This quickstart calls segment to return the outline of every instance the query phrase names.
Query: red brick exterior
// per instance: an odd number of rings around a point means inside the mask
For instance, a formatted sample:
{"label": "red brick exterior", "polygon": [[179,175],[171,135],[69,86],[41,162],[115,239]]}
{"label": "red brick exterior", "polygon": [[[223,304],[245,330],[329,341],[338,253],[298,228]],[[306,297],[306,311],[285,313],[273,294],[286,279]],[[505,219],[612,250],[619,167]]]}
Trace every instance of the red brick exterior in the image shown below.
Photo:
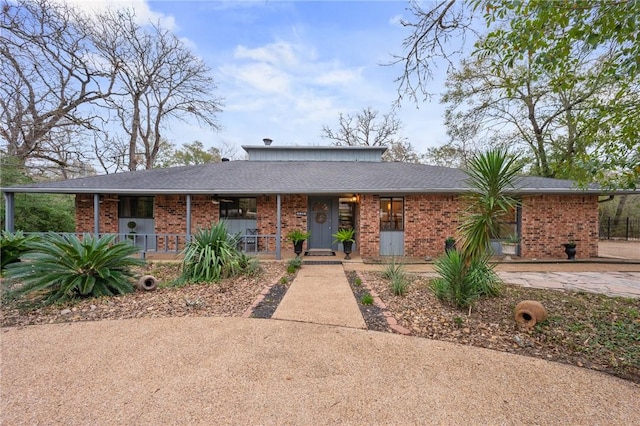
{"label": "red brick exterior", "polygon": [[537,196],[522,197],[522,208],[521,257],[526,258],[566,258],[562,244],[574,240],[577,244],[577,258],[597,257],[598,253],[598,195],[541,195]]}
{"label": "red brick exterior", "polygon": [[[75,203],[76,233],[94,233],[94,195],[76,195]],[[99,233],[118,233],[118,205],[117,196],[107,194],[100,197],[99,214]]]}
{"label": "red brick exterior", "polygon": [[[565,258],[563,243],[573,239],[578,245],[578,258],[597,257],[598,229],[598,197],[594,195],[541,195],[523,197],[521,215],[521,254],[522,258],[558,259]],[[448,194],[405,195],[404,200],[404,255],[415,257],[434,257],[443,253],[445,238],[456,235],[456,229],[460,222],[460,211],[463,206],[459,196]],[[379,195],[361,194],[356,209],[356,247],[362,257],[375,257],[379,255],[380,237]],[[186,197],[182,195],[155,196],[154,202],[155,230],[157,234],[186,234]],[[283,195],[282,200],[282,246],[285,250],[291,244],[286,239],[287,232],[296,229],[307,230],[308,196],[304,195]],[[207,228],[219,220],[219,206],[213,203],[210,196],[192,196],[192,233],[199,228]],[[277,228],[277,197],[273,195],[257,197],[257,226],[261,235],[275,235]],[[115,196],[101,196],[100,213],[100,232],[118,232],[118,204]],[[78,232],[93,232],[93,195],[77,195],[76,200],[76,224]],[[259,247],[260,251],[275,251],[275,241],[270,241],[271,247]],[[176,242],[170,238],[166,248],[173,249]],[[163,238],[159,238],[158,249],[165,249]]]}
{"label": "red brick exterior", "polygon": [[446,238],[455,235],[459,220],[461,204],[457,195],[435,195],[418,195],[405,197],[404,207],[405,215],[404,250],[406,256],[433,257],[440,255],[444,252],[444,246]]}

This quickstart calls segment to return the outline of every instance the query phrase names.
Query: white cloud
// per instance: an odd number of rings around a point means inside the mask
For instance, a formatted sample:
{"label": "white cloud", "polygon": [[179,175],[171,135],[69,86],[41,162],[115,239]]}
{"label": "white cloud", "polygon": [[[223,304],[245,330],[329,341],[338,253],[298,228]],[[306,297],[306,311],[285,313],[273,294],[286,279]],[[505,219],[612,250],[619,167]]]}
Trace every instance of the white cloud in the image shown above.
{"label": "white cloud", "polygon": [[391,25],[402,26],[401,21],[403,20],[403,16],[401,14],[397,14],[389,19],[389,22]]}
{"label": "white cloud", "polygon": [[172,31],[176,31],[177,27],[174,16],[166,15],[153,11],[146,0],[57,0],[64,2],[80,9],[89,14],[97,14],[105,11],[111,8],[116,10],[129,8],[134,10],[136,15],[136,22],[140,25],[145,25],[152,21],[154,23],[159,22],[162,27]]}

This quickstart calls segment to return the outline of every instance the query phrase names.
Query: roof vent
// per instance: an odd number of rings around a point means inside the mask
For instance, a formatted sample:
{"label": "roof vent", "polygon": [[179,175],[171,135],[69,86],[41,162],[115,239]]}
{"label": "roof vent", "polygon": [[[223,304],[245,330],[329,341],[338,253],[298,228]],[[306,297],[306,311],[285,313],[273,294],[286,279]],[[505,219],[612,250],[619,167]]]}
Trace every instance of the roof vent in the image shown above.
{"label": "roof vent", "polygon": [[263,141],[265,145],[266,146],[270,146],[273,141],[272,139],[268,138],[264,138]]}
{"label": "roof vent", "polygon": [[224,162],[229,162],[230,160],[231,159],[224,157],[226,158],[222,158],[221,161]]}

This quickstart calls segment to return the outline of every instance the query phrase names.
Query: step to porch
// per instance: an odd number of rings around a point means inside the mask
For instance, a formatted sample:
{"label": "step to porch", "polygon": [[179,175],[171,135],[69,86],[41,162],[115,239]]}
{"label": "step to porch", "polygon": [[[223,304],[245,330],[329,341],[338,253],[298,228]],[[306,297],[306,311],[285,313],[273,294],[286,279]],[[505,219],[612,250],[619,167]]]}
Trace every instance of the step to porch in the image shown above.
{"label": "step to porch", "polygon": [[305,251],[305,256],[335,256],[335,251],[328,249],[312,249]]}

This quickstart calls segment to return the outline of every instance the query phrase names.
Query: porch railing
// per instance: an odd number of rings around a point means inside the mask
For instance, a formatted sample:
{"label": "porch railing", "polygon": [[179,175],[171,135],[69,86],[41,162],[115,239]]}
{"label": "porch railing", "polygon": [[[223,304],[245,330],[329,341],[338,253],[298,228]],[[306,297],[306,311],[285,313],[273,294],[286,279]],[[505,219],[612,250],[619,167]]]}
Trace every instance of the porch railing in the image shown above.
{"label": "porch railing", "polygon": [[[188,240],[186,234],[174,234],[170,233],[154,234],[122,233],[116,233],[116,241],[120,242],[124,241],[135,245],[140,248],[140,253],[143,258],[148,254],[178,254],[185,248]],[[247,234],[239,236],[237,248],[243,252],[250,255],[265,254],[276,254],[276,235],[263,234],[251,235]],[[93,234],[91,233],[57,233],[60,235],[75,235],[80,237],[85,234]],[[45,233],[35,232],[25,232],[25,235],[42,235]],[[99,236],[110,235],[115,235],[112,233],[100,233]]]}

